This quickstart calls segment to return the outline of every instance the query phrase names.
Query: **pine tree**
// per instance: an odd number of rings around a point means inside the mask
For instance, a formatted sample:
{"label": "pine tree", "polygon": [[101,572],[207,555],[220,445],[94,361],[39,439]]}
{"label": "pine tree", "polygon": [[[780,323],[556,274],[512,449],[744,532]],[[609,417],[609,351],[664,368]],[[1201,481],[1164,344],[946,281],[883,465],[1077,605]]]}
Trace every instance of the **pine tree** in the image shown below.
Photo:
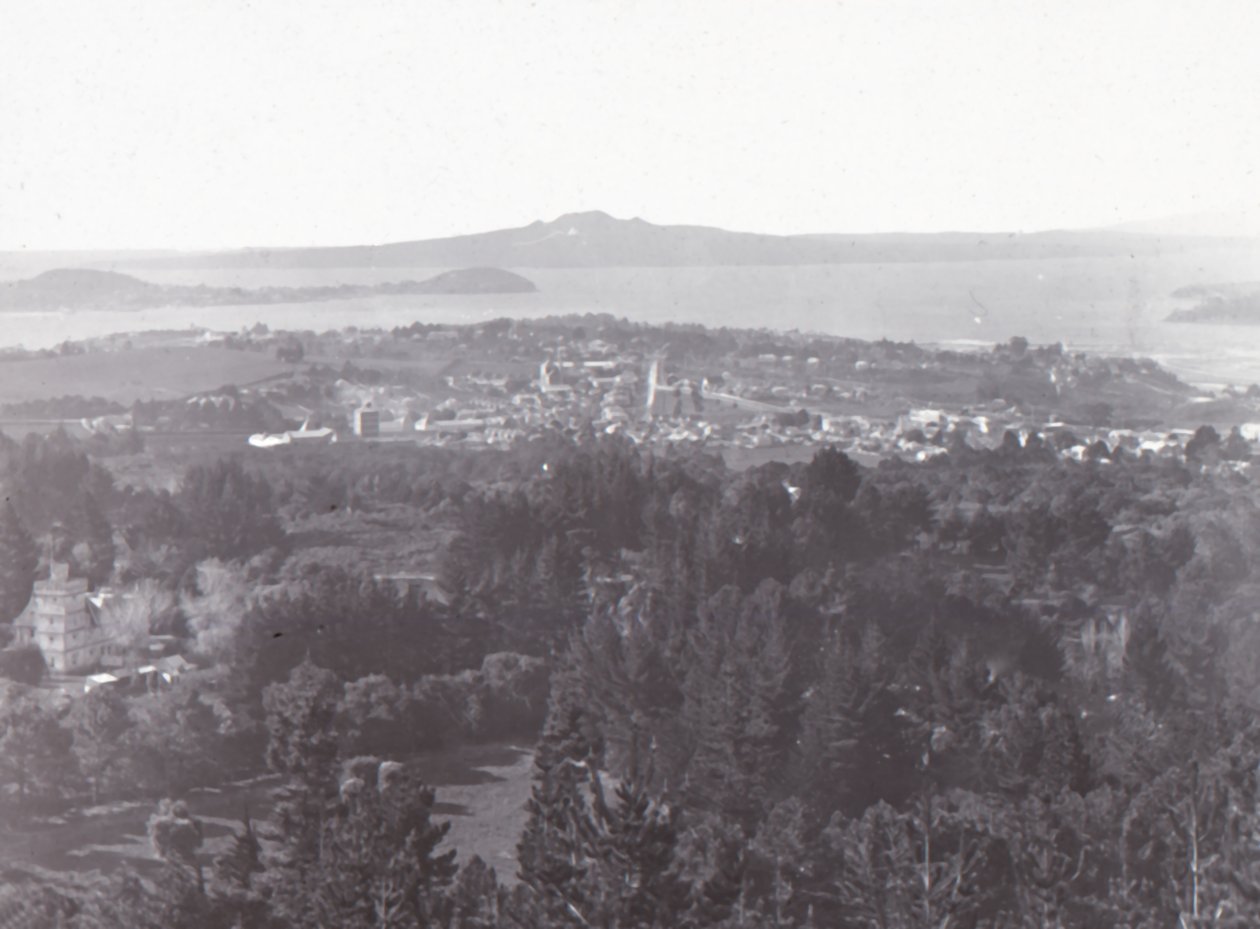
{"label": "pine tree", "polygon": [[616,803],[611,806],[596,802],[598,836],[592,844],[592,908],[587,917],[588,922],[638,929],[670,929],[681,924],[680,915],[689,907],[690,885],[679,876],[675,855],[679,824],[677,810],[649,796],[639,783],[623,782],[615,789]]}
{"label": "pine tree", "polygon": [[826,645],[819,677],[807,693],[797,763],[802,772],[802,791],[816,811],[828,818],[851,797],[864,797],[859,782],[864,761],[873,761],[862,747],[863,724],[870,700],[878,693],[862,673],[862,668],[838,635],[833,634]]}
{"label": "pine tree", "polygon": [[792,703],[786,684],[791,668],[782,612],[775,590],[768,587],[752,598],[743,598],[734,587],[725,588],[709,600],[688,635],[682,713],[694,746],[683,787],[689,808],[721,813],[751,831],[766,807],[781,767]]}
{"label": "pine tree", "polygon": [[742,898],[747,864],[746,843],[736,835],[729,835],[719,840],[712,871],[698,886],[693,896],[692,911],[698,927],[724,926],[739,907]]}
{"label": "pine tree", "polygon": [[795,722],[800,713],[797,695],[790,685],[794,669],[787,628],[786,606],[781,585],[768,580],[745,602],[733,642],[738,656],[738,674],[746,689],[743,733],[737,754],[749,780],[750,799],[756,806],[751,815],[759,818],[770,808],[786,787],[783,772],[793,740]]}
{"label": "pine tree", "polygon": [[986,768],[993,784],[1013,797],[1034,796],[1049,800],[1065,789],[1083,793],[1089,786],[1090,762],[1084,750],[1075,718],[1052,692],[1018,673],[1002,679],[998,688],[1004,703],[983,714],[980,725],[984,734],[981,743]]}
{"label": "pine tree", "polygon": [[999,810],[991,818],[995,830],[1007,845],[1013,875],[1013,903],[1024,925],[1053,927],[1127,925],[1122,911],[1125,893],[1113,893],[1119,887],[1115,849],[1105,839],[1118,828],[1115,794],[1102,789],[1088,798],[1068,790],[1046,801],[1032,796],[1015,805]]}
{"label": "pine tree", "polygon": [[84,492],[73,518],[74,525],[73,534],[80,542],[73,548],[74,559],[80,572],[87,577],[93,587],[100,587],[108,582],[113,572],[116,550],[112,527],[92,495]]}
{"label": "pine tree", "polygon": [[318,860],[310,876],[317,926],[369,926],[375,929],[411,929],[429,924],[442,909],[443,892],[455,876],[454,851],[439,854],[435,851],[449,830],[449,823],[433,823],[434,792],[420,784],[401,764],[362,758],[353,764],[341,786],[340,798],[322,827]]}
{"label": "pine tree", "polygon": [[683,683],[684,699],[683,711],[694,746],[684,785],[684,795],[689,807],[728,816],[746,826],[756,812],[746,772],[741,763],[740,753],[746,714],[746,693],[739,679],[741,671],[735,658],[729,652],[728,631],[723,624],[734,624],[734,617],[722,615],[711,605],[699,618],[688,640],[689,670]]}
{"label": "pine tree", "polygon": [[544,733],[535,751],[533,785],[527,806],[528,818],[517,847],[518,877],[531,891],[534,902],[551,926],[583,925],[590,905],[585,884],[588,870],[588,850],[592,827],[589,787],[594,762],[592,748],[584,731],[585,713],[573,689],[554,692]]}
{"label": "pine tree", "polygon": [[501,925],[500,918],[502,889],[499,885],[495,871],[478,856],[474,855],[460,870],[447,896],[447,923],[451,929],[496,929]]}
{"label": "pine tree", "polygon": [[615,616],[608,609],[592,615],[572,643],[571,652],[579,687],[591,719],[598,719],[605,766],[629,777],[647,778],[654,783],[677,775],[680,746],[678,712],[682,699],[675,673],[667,657],[669,624],[630,610],[628,615]]}
{"label": "pine tree", "polygon": [[201,929],[222,924],[212,902],[198,887],[194,878],[187,869],[165,866],[153,880],[147,880],[128,867],[86,897],[72,924],[77,929],[117,929],[124,926],[134,929]]}
{"label": "pine tree", "polygon": [[755,837],[750,850],[751,863],[749,869],[756,895],[763,898],[768,927],[784,927],[795,925],[798,918],[805,915],[797,898],[797,886],[805,882],[808,862],[806,806],[799,798],[793,797],[778,804],[770,811]]}
{"label": "pine tree", "polygon": [[0,508],[0,622],[11,622],[24,610],[31,597],[38,563],[38,556],[34,540],[26,530],[11,502],[6,500]]}
{"label": "pine tree", "polygon": [[236,459],[224,459],[209,465],[194,465],[186,474],[176,499],[192,535],[201,551],[196,552],[197,558],[216,557],[230,560],[249,556],[270,545],[278,544],[283,539],[283,531],[274,512],[271,487],[264,478],[252,476]]}
{"label": "pine tree", "polygon": [[250,819],[247,815],[242,818],[241,828],[239,832],[234,833],[227,850],[214,860],[215,880],[221,887],[236,893],[242,893],[250,890],[255,876],[263,870],[261,846]]}
{"label": "pine tree", "polygon": [[904,813],[882,803],[874,805],[861,818],[831,831],[830,840],[840,852],[844,863],[837,885],[839,899],[859,925],[889,927],[912,926],[939,929],[955,925],[1004,925],[999,916],[1011,908],[1009,871],[1003,869],[1006,861],[1003,843],[988,830],[985,801],[967,793],[939,797],[923,795]]}

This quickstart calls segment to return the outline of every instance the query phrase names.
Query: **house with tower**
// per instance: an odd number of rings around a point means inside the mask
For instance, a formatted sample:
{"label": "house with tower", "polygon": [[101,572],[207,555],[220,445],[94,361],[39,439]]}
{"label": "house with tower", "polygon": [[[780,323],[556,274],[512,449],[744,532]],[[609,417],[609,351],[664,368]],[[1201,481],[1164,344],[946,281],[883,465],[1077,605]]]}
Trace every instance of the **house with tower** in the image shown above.
{"label": "house with tower", "polygon": [[101,606],[89,596],[87,579],[71,577],[68,563],[52,562],[48,578],[35,581],[32,597],[25,610],[14,622],[15,644],[38,646],[50,671],[55,674],[75,674],[99,665],[103,657],[110,652],[113,644],[113,634],[102,622]]}

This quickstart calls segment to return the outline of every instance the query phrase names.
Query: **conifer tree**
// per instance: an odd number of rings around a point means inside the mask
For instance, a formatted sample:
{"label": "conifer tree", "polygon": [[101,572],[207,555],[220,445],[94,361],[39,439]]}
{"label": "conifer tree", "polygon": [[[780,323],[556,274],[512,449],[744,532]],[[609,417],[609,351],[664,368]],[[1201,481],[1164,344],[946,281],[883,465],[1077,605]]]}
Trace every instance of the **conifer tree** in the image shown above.
{"label": "conifer tree", "polygon": [[246,814],[242,819],[240,831],[234,833],[227,850],[216,859],[214,863],[216,881],[221,887],[235,893],[249,892],[255,876],[263,870],[262,857],[262,849],[250,818]]}
{"label": "conifer tree", "polygon": [[494,869],[488,866],[480,856],[474,855],[460,870],[447,895],[446,907],[448,911],[447,920],[450,929],[497,929],[501,924],[501,890]]}
{"label": "conifer tree", "polygon": [[199,890],[204,890],[204,876],[198,854],[204,840],[203,823],[191,815],[185,803],[165,798],[160,802],[156,811],[149,818],[146,825],[148,836],[157,856],[173,867],[183,869],[193,876]]}
{"label": "conifer tree", "polygon": [[796,925],[796,920],[804,915],[796,890],[806,880],[808,860],[806,806],[799,798],[793,797],[778,804],[770,811],[751,844],[749,873],[757,896],[763,899],[768,927],[784,927]]}
{"label": "conifer tree", "polygon": [[587,887],[588,853],[592,830],[592,816],[589,788],[594,762],[592,747],[584,731],[585,713],[576,690],[562,686],[554,692],[544,732],[535,752],[533,784],[527,806],[528,818],[517,847],[518,877],[531,891],[534,902],[551,926],[581,925],[590,903]]}
{"label": "conifer tree", "polygon": [[999,916],[1012,907],[1004,846],[985,823],[986,804],[974,795],[961,793],[938,797],[923,794],[909,810],[897,811],[883,802],[869,808],[862,817],[832,831],[831,839],[841,852],[844,864],[839,874],[838,894],[857,925],[930,927],[936,929],[957,925],[1004,925]]}
{"label": "conifer tree", "polygon": [[236,459],[224,459],[208,465],[193,465],[186,474],[176,499],[198,548],[197,558],[216,557],[230,560],[247,557],[270,545],[278,544],[283,539],[283,531],[274,512],[271,487],[264,478],[252,476]]}
{"label": "conifer tree", "polygon": [[742,897],[747,864],[746,845],[737,835],[731,835],[719,840],[712,871],[698,886],[693,894],[692,911],[699,927],[726,926],[727,922],[739,909]]}
{"label": "conifer tree", "polygon": [[197,885],[195,878],[184,868],[165,866],[155,879],[147,880],[129,868],[114,876],[107,884],[88,896],[71,924],[76,929],[116,929],[123,926],[139,929],[203,929],[221,924],[222,913],[216,910],[213,903]]}
{"label": "conifer tree", "polygon": [[751,831],[785,785],[782,774],[789,752],[797,710],[796,695],[790,685],[793,665],[780,587],[769,581],[752,597],[743,598],[731,587],[711,599],[694,627],[689,643],[689,672],[683,684],[684,712],[696,747],[687,774],[687,804],[694,809],[720,811]]}
{"label": "conifer tree", "polygon": [[828,818],[851,796],[861,795],[858,785],[863,760],[872,761],[862,750],[863,719],[869,701],[877,694],[862,674],[861,669],[838,635],[833,633],[827,641],[818,678],[808,692],[802,717],[797,763],[801,771],[801,787],[812,808]]}
{"label": "conifer tree", "polygon": [[322,826],[317,863],[308,876],[317,925],[406,929],[429,925],[442,910],[443,892],[455,876],[454,851],[439,854],[435,851],[449,830],[449,823],[433,823],[434,792],[420,784],[402,765],[365,758],[352,763],[341,785],[340,797]]}
{"label": "conifer tree", "polygon": [[74,534],[79,541],[74,550],[74,558],[80,570],[94,588],[108,583],[113,571],[116,551],[112,527],[93,496],[84,492],[74,517]]}
{"label": "conifer tree", "polygon": [[595,805],[598,832],[591,851],[593,878],[591,913],[586,917],[590,922],[636,929],[666,929],[683,924],[682,915],[690,905],[690,886],[679,875],[675,854],[679,826],[677,810],[652,798],[639,783],[623,782],[616,789],[615,803],[609,807],[600,800]]}
{"label": "conifer tree", "polygon": [[25,608],[31,597],[38,563],[38,556],[34,540],[27,531],[10,501],[6,499],[0,507],[0,622],[12,622]]}

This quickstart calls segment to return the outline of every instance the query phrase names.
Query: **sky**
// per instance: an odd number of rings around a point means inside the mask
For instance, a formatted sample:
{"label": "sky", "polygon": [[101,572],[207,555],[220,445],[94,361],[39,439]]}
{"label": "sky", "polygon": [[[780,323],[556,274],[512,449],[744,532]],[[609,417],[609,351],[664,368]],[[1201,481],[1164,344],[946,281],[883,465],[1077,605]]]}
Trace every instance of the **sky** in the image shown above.
{"label": "sky", "polygon": [[1039,229],[1096,226],[1183,214],[1226,213],[1260,233],[1260,5],[1252,0],[918,0],[651,0],[423,0],[0,0],[0,249],[185,248],[379,243],[484,231],[596,208],[621,217],[773,233]]}

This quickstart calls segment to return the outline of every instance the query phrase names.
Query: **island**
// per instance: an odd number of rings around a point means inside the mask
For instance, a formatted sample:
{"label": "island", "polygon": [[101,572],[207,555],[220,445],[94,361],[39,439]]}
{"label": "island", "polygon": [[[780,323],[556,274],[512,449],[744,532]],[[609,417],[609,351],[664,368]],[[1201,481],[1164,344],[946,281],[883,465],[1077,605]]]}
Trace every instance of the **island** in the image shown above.
{"label": "island", "polygon": [[447,271],[422,281],[407,280],[375,284],[342,284],[327,286],[241,288],[158,284],[115,271],[79,268],[53,269],[32,278],[0,283],[0,311],[101,310],[140,309],[180,306],[251,305],[318,302],[377,296],[529,293],[537,291],[535,284],[517,273],[493,267],[474,267]]}

